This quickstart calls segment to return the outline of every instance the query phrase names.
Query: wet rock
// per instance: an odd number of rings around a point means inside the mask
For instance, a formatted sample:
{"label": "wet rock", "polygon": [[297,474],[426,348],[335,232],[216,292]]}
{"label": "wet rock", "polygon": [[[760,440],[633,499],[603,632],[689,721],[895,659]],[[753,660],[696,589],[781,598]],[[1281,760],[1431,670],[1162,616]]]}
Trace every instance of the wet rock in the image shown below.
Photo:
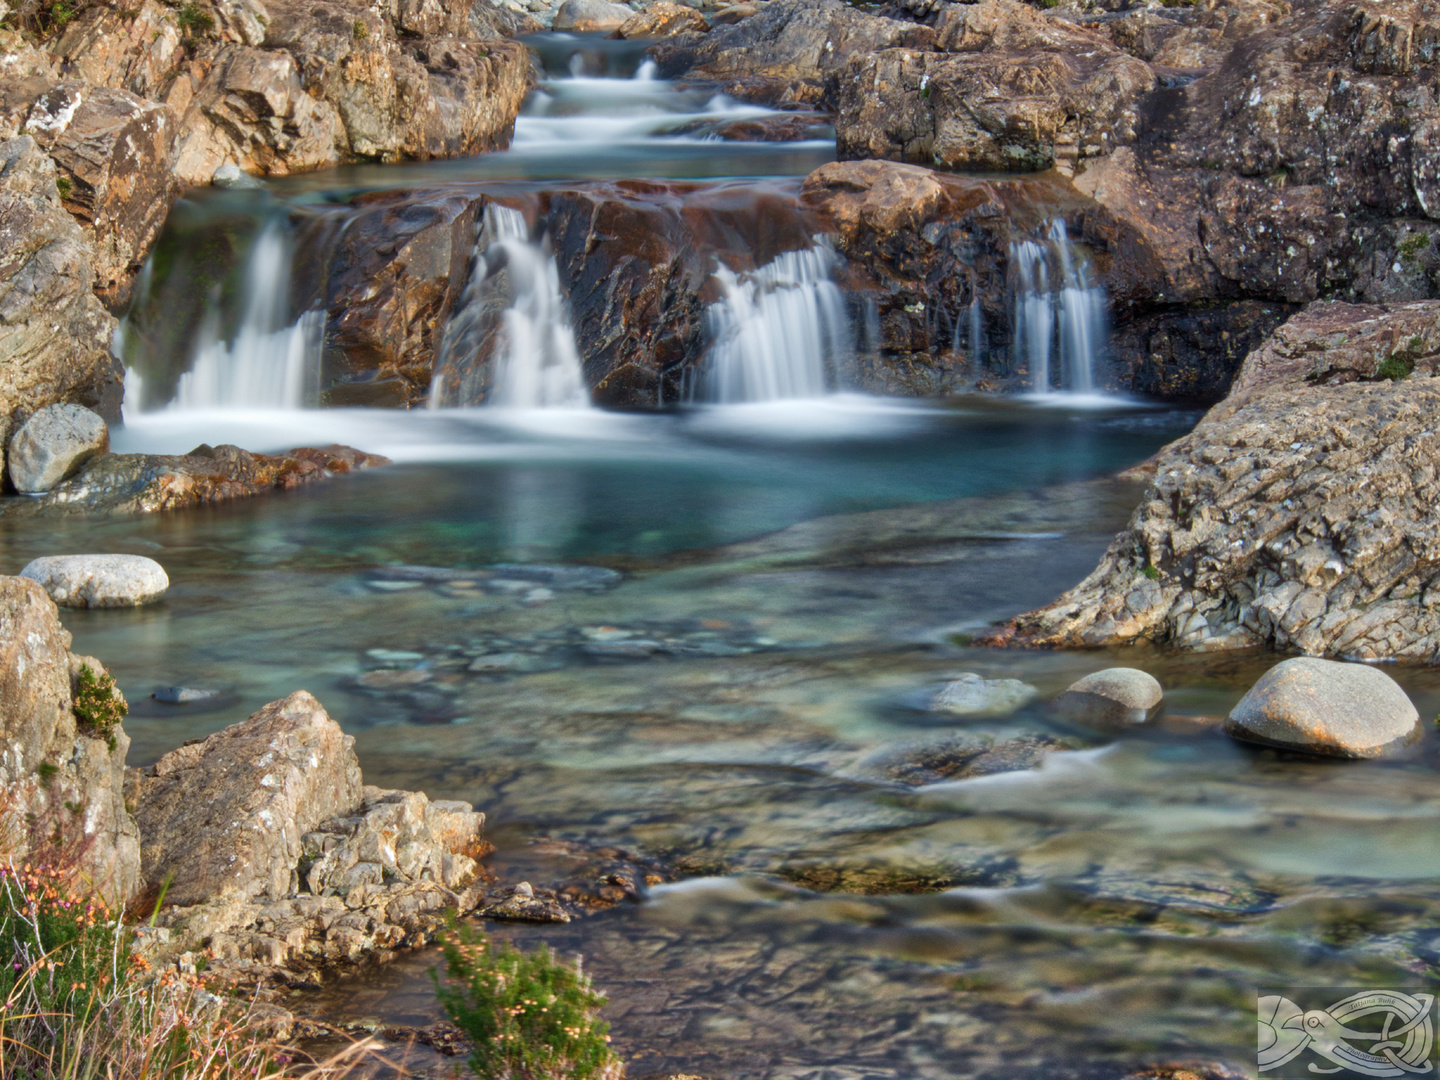
{"label": "wet rock", "polygon": [[1009,716],[1039,696],[1039,691],[1034,687],[1015,679],[987,680],[974,673],[965,673],[945,686],[933,696],[931,709],[963,717],[980,718]]}
{"label": "wet rock", "polygon": [[264,185],[252,176],[244,172],[236,165],[232,163],[227,163],[217,168],[211,178],[211,185],[228,190],[263,190]]}
{"label": "wet rock", "polygon": [[1141,99],[1155,87],[1155,74],[1145,63],[1122,52],[1102,36],[1013,0],[985,0],[977,4],[950,5],[941,13],[934,30],[933,51],[917,51],[913,46],[855,54],[837,79],[837,153],[843,158],[866,157],[935,164],[954,169],[1013,171],[1043,170],[1059,163],[1068,168],[1136,140]]}
{"label": "wet rock", "polygon": [[1020,617],[991,640],[1053,645],[1096,645],[1147,640],[1205,652],[1264,644],[1314,655],[1362,659],[1405,658],[1431,662],[1440,654],[1440,619],[1432,605],[1440,575],[1440,542],[1434,518],[1435,475],[1425,462],[1440,451],[1430,417],[1440,397],[1431,375],[1440,364],[1440,303],[1426,302],[1383,308],[1337,303],[1316,303],[1291,319],[1246,360],[1228,399],[1211,410],[1191,434],[1162,450],[1146,497],[1093,574],[1049,607]]}
{"label": "wet rock", "polygon": [[716,27],[707,35],[660,45],[651,51],[664,77],[722,81],[727,91],[749,100],[820,102],[849,58],[893,47],[920,48],[933,42],[933,31],[928,27],[866,14],[837,0],[770,0],[756,15]]}
{"label": "wet rock", "polygon": [[487,898],[485,905],[478,912],[485,918],[545,923],[567,923],[572,919],[552,890],[544,889],[537,891],[527,882],[522,882],[512,888]]}
{"label": "wet rock", "polygon": [[606,0],[564,0],[556,12],[552,26],[555,31],[596,32],[615,31],[632,19],[636,12],[622,4],[611,3]]}
{"label": "wet rock", "polygon": [[38,583],[57,604],[77,608],[107,608],[140,606],[157,600],[169,588],[168,576],[158,562],[142,556],[97,554],[44,557],[33,560],[21,571],[21,575]]}
{"label": "wet rock", "polygon": [[116,323],[94,296],[94,257],[77,222],[61,205],[56,166],[29,135],[0,142],[0,297],[0,446],[8,446],[16,422],[47,405],[72,401],[111,415],[117,411],[123,370],[108,349]]}
{"label": "wet rock", "polygon": [[153,692],[151,696],[155,701],[165,704],[176,705],[192,704],[211,700],[219,696],[220,692],[215,690],[187,687],[166,687]]}
{"label": "wet rock", "polygon": [[1286,749],[1342,758],[1380,758],[1397,756],[1422,737],[1418,712],[1399,685],[1384,672],[1366,665],[1303,657],[1283,661],[1266,673],[1235,707],[1225,724],[1225,732],[1240,740]]}
{"label": "wet rock", "polygon": [[358,470],[388,464],[388,460],[346,447],[300,448],[277,455],[252,454],[235,446],[200,446],[186,456],[105,454],[93,459],[71,478],[38,498],[0,500],[0,516],[142,513],[184,508],[257,495],[270,490],[285,490]]}
{"label": "wet rock", "polygon": [[882,771],[888,778],[910,786],[922,786],[945,781],[960,780],[1037,768],[1053,751],[1078,749],[1085,744],[1075,739],[1036,734],[998,740],[987,735],[950,740],[934,745],[908,749],[882,763]]}
{"label": "wet rock", "polygon": [[59,868],[78,891],[97,893],[113,904],[125,904],[134,895],[140,879],[139,836],[124,799],[124,760],[130,741],[122,727],[111,729],[114,744],[81,731],[72,710],[75,676],[82,661],[102,675],[105,670],[98,660],[69,654],[70,636],[60,625],[57,608],[38,584],[24,577],[0,576],[0,737],[5,749],[0,758],[0,784],[7,795],[0,809],[0,824],[11,858]]}
{"label": "wet rock", "polygon": [[296,890],[296,868],[304,851],[303,837],[334,817],[352,812],[363,800],[360,770],[352,742],[315,698],[301,690],[206,739],[171,751],[143,774],[136,797],[136,816],[143,840],[142,869],[146,882],[157,890],[168,877],[170,903],[190,906],[229,895],[245,900],[284,899]]}
{"label": "wet rock", "polygon": [[691,6],[671,0],[655,0],[625,20],[615,31],[613,36],[626,39],[639,38],[667,38],[686,32],[705,33],[709,28],[709,24],[701,13]]}
{"label": "wet rock", "polygon": [[1121,731],[1146,724],[1155,719],[1163,705],[1163,689],[1158,681],[1146,672],[1130,668],[1110,668],[1086,676],[1071,685],[1053,703],[1054,711],[1068,721],[1098,730]]}
{"label": "wet rock", "polygon": [[22,426],[10,443],[7,462],[11,482],[20,493],[43,493],[72,475],[90,459],[109,449],[109,429],[101,417],[79,405],[62,404],[49,406],[35,412]]}

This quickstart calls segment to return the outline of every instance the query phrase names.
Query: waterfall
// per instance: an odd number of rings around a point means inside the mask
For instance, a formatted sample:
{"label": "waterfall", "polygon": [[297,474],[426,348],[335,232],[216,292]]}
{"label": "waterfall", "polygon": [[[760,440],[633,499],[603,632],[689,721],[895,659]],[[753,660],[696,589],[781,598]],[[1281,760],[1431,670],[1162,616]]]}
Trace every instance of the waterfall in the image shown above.
{"label": "waterfall", "polygon": [[[1014,358],[1027,360],[1034,392],[1043,394],[1052,392],[1052,377],[1057,373],[1061,386],[1072,393],[1093,394],[1108,335],[1108,308],[1104,287],[1091,282],[1089,264],[1072,248],[1064,221],[1056,218],[1048,228],[1045,241],[1021,240],[1011,244],[1012,291],[1014,300]],[[1053,362],[1058,359],[1058,374]]]}
{"label": "waterfall", "polygon": [[838,261],[831,247],[819,242],[810,249],[784,253],[768,264],[748,274],[738,274],[721,265],[715,274],[723,289],[723,299],[707,308],[707,321],[712,341],[705,380],[708,399],[724,404],[815,397],[827,393],[836,363],[853,355],[853,339],[842,292],[831,278]]}
{"label": "waterfall", "polygon": [[[531,241],[524,216],[517,210],[492,203],[486,205],[469,280],[444,333],[432,380],[429,407],[484,401],[492,405],[514,408],[586,407],[590,402],[566,300],[560,288],[557,261],[540,243]],[[490,388],[485,392],[485,359],[488,350]]]}
{"label": "waterfall", "polygon": [[242,318],[233,338],[227,341],[221,338],[219,314],[212,309],[202,326],[188,371],[180,376],[171,408],[181,410],[230,407],[299,408],[314,403],[324,325],[324,312],[309,311],[289,322],[291,249],[290,239],[278,219],[267,224],[254,242],[245,271]]}

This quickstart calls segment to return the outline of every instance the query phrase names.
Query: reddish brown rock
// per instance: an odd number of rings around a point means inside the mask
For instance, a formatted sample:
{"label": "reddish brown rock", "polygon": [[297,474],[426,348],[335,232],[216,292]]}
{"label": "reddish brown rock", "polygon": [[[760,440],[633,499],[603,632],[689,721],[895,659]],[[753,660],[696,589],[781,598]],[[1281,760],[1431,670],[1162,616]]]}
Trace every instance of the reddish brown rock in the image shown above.
{"label": "reddish brown rock", "polygon": [[96,5],[82,12],[48,48],[65,64],[68,78],[94,86],[123,90],[157,100],[171,77],[187,60],[175,11],[152,0],[143,0],[128,10]]}
{"label": "reddish brown rock", "polygon": [[709,29],[709,24],[703,15],[692,7],[674,0],[656,0],[626,20],[611,36],[618,38],[667,38],[683,33],[706,33]]}

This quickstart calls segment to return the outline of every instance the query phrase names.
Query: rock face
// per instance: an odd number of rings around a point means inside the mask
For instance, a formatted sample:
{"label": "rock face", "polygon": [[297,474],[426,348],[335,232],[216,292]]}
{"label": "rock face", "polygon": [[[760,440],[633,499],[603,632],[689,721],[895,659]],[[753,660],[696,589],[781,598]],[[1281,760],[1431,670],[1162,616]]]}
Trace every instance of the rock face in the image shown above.
{"label": "rock face", "polygon": [[1315,655],[1366,659],[1401,658],[1432,662],[1440,657],[1440,619],[1433,602],[1440,583],[1440,535],[1436,528],[1437,486],[1433,464],[1440,452],[1431,418],[1440,400],[1440,387],[1431,376],[1440,368],[1440,302],[1422,302],[1384,308],[1325,301],[1295,316],[1247,358],[1229,398],[1213,409],[1193,432],[1160,452],[1146,497],[1093,574],[1048,608],[1019,617],[993,640],[1038,645],[1094,646],[1145,640],[1203,651],[1265,644]]}
{"label": "rock face", "polygon": [[8,471],[12,483],[20,493],[39,493],[47,491],[76,472],[85,462],[109,449],[108,427],[100,416],[78,405],[63,404],[45,407],[30,417],[11,441],[8,456]]}
{"label": "rock face", "polygon": [[108,608],[140,606],[157,600],[169,587],[168,577],[160,564],[148,558],[134,555],[69,555],[37,558],[25,566],[20,575],[38,583],[56,604],[76,608]]}
{"label": "rock face", "polygon": [[330,819],[358,807],[362,796],[361,772],[353,751],[353,738],[344,734],[315,698],[301,690],[215,735],[166,754],[142,779],[136,799],[136,815],[142,838],[142,870],[145,880],[156,890],[170,877],[169,901],[182,907],[233,894],[248,899],[283,899],[297,890],[303,836]]}
{"label": "rock face", "polygon": [[1238,703],[1224,726],[1227,733],[1241,740],[1284,749],[1345,758],[1380,758],[1398,756],[1422,737],[1419,714],[1402,689],[1389,676],[1372,667],[1310,658],[1293,658],[1274,666]]}
{"label": "rock face", "polygon": [[1163,704],[1163,689],[1157,680],[1146,672],[1130,668],[1111,668],[1087,675],[1070,686],[1052,705],[1057,714],[1074,723],[1101,730],[1120,731],[1146,724],[1157,716]]}
{"label": "rock face", "polygon": [[124,759],[130,741],[121,728],[113,729],[114,744],[80,731],[72,707],[72,678],[82,660],[99,673],[104,669],[96,660],[70,656],[70,635],[61,626],[55,606],[36,583],[20,577],[0,577],[0,748],[0,830],[9,856],[59,867],[81,891],[95,891],[114,905],[129,901],[138,886],[140,861],[137,828],[125,805],[123,789]]}
{"label": "rock face", "polygon": [[183,456],[103,454],[87,463],[76,476],[37,498],[0,500],[0,516],[143,513],[177,509],[253,496],[271,490],[285,490],[357,470],[388,464],[387,459],[345,447],[302,448],[275,455],[253,454],[234,446],[211,447],[204,445]]}

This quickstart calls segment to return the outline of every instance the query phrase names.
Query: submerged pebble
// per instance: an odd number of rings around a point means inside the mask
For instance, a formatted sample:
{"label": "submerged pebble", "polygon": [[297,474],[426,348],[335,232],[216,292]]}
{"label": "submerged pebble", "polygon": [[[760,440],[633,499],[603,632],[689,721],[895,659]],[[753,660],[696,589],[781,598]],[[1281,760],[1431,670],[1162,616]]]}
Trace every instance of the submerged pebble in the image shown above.
{"label": "submerged pebble", "polygon": [[213,699],[219,696],[219,691],[206,689],[183,687],[164,687],[151,694],[152,699],[160,703],[177,705],[194,703]]}
{"label": "submerged pebble", "polygon": [[997,718],[1010,715],[1037,698],[1040,692],[1034,687],[1019,680],[1011,679],[988,680],[975,673],[966,672],[945,686],[934,695],[930,706],[935,710],[962,717],[985,718]]}

